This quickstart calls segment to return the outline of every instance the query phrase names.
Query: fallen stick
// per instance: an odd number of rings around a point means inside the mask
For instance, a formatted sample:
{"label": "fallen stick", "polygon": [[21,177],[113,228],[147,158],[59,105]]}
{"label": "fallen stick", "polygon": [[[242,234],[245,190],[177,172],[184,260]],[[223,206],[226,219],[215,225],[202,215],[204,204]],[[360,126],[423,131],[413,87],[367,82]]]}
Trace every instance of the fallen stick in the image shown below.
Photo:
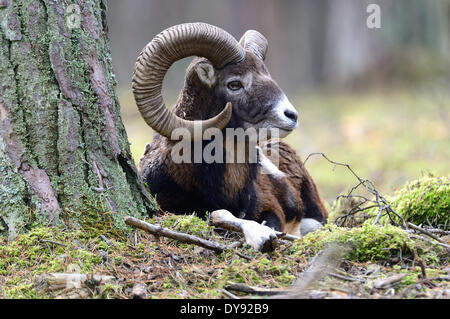
{"label": "fallen stick", "polygon": [[331,272],[329,272],[328,275],[329,275],[336,278],[343,280],[354,282],[355,281],[363,283],[367,282],[366,281],[366,280],[354,277],[346,276],[337,273]]}
{"label": "fallen stick", "polygon": [[378,279],[373,282],[373,287],[379,289],[385,288],[389,288],[397,284],[408,274],[405,273],[401,273],[403,274],[397,274],[390,276],[386,278],[382,278]]}
{"label": "fallen stick", "polygon": [[450,231],[443,230],[438,228],[428,227],[430,226],[427,226],[421,227],[432,234],[438,234],[443,236],[446,235],[450,235]]}
{"label": "fallen stick", "polygon": [[100,235],[100,236],[109,246],[113,246],[117,248],[117,245],[113,242],[107,238],[103,235]]}
{"label": "fallen stick", "polygon": [[116,278],[112,276],[104,275],[91,275],[76,273],[52,273],[41,275],[36,277],[36,282],[40,283],[41,286],[45,281],[48,290],[56,290],[66,288],[75,288],[79,289],[87,285],[87,281],[90,280],[94,282],[99,284],[103,284],[111,282],[115,280]]}
{"label": "fallen stick", "polygon": [[424,241],[446,248],[446,249],[449,255],[450,253],[450,245],[445,244],[440,242],[441,241],[435,241],[429,240],[429,239],[419,235],[413,234],[409,234],[410,237],[423,240]]}
{"label": "fallen stick", "polygon": [[227,289],[222,289],[222,293],[224,294],[231,299],[242,299],[237,296],[226,290]]}
{"label": "fallen stick", "polygon": [[435,235],[418,226],[413,224],[409,222],[407,224],[409,227],[422,233],[445,245],[448,248],[450,248],[450,246],[446,245],[446,243],[438,237]]}
{"label": "fallen stick", "polygon": [[67,247],[67,245],[65,244],[50,240],[43,239],[42,241],[41,239],[41,242],[46,243],[50,243],[61,246]]}
{"label": "fallen stick", "polygon": [[450,281],[450,276],[445,276],[447,277],[437,277],[425,278],[420,280],[421,283],[425,282],[438,281]]}
{"label": "fallen stick", "polygon": [[130,216],[125,217],[125,222],[127,225],[135,227],[150,233],[157,236],[161,236],[169,238],[180,241],[186,243],[192,244],[221,253],[227,250],[232,248],[213,241],[206,240],[196,236],[178,232],[165,228],[160,225],[154,225]]}
{"label": "fallen stick", "polygon": [[232,283],[224,287],[228,290],[236,291],[250,294],[261,295],[269,296],[272,295],[277,295],[281,293],[282,292],[286,292],[286,289],[270,289],[251,286],[245,284],[239,283]]}
{"label": "fallen stick", "polygon": [[301,239],[300,237],[294,235],[283,233],[284,232],[275,231],[277,235],[278,238],[284,239],[289,241],[293,241]]}

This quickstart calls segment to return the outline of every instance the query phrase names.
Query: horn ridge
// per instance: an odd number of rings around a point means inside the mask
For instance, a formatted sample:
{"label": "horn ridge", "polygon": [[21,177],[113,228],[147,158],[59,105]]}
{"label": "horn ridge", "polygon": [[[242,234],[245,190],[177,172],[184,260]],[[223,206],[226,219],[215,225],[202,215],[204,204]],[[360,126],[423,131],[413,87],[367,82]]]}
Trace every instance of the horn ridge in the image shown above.
{"label": "horn ridge", "polygon": [[188,23],[170,27],[160,33],[151,41],[147,44],[137,58],[133,74],[132,87],[136,103],[141,114],[147,124],[162,135],[171,138],[172,131],[176,128],[183,127],[190,131],[193,138],[194,125],[201,125],[203,131],[211,127],[224,128],[230,120],[232,110],[231,104],[226,106],[218,115],[210,119],[202,121],[189,121],[178,117],[166,107],[162,97],[162,83],[165,75],[172,64],[182,58],[195,55],[207,58],[215,67],[220,68],[228,64],[239,62],[245,58],[245,51],[231,35],[222,29],[205,23]]}
{"label": "horn ridge", "polygon": [[247,30],[241,38],[239,42],[243,48],[252,52],[262,60],[264,61],[267,52],[268,46],[268,42],[266,38],[259,32],[255,30]]}

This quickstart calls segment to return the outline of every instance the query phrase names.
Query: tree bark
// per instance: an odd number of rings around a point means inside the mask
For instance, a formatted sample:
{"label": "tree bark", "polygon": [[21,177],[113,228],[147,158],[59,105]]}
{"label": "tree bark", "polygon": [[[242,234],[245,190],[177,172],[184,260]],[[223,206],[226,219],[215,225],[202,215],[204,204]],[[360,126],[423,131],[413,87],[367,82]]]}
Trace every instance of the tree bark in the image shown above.
{"label": "tree bark", "polygon": [[111,212],[116,226],[125,227],[123,216],[129,215],[139,217],[156,209],[155,203],[143,186],[130,153],[128,140],[120,115],[120,107],[114,90],[115,80],[112,68],[105,13],[106,6],[103,0],[52,1],[48,0],[0,0],[0,233],[6,233],[11,237],[30,224],[64,224],[76,225],[89,213]]}

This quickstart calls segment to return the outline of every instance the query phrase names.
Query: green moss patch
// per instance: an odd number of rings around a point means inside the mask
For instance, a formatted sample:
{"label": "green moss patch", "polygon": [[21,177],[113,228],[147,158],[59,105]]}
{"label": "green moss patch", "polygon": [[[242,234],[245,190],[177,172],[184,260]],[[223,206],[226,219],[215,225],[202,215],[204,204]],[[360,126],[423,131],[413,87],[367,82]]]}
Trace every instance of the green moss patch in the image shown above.
{"label": "green moss patch", "polygon": [[415,254],[420,256],[428,263],[432,264],[448,261],[448,256],[446,252],[442,247],[425,242],[415,241],[408,237],[408,233],[400,228],[391,225],[379,226],[366,222],[360,227],[351,228],[339,227],[335,225],[329,224],[317,231],[309,234],[299,241],[290,249],[297,252],[293,254],[304,253],[313,256],[326,247],[328,244],[335,243],[346,247],[348,251],[347,259],[353,261],[359,262],[376,261],[388,261],[398,256],[406,257],[411,257]]}
{"label": "green moss patch", "polygon": [[[20,234],[15,241],[0,240],[0,286],[9,298],[55,298],[59,297],[96,298],[132,298],[132,286],[137,283],[144,284],[150,298],[224,298],[222,290],[234,283],[264,288],[286,288],[292,285],[302,272],[306,270],[317,253],[332,243],[349,247],[345,260],[360,270],[376,264],[383,265],[383,273],[388,274],[389,264],[396,264],[395,273],[415,269],[398,285],[408,287],[420,281],[420,270],[415,262],[422,260],[430,276],[448,263],[448,257],[442,249],[427,242],[410,238],[408,233],[395,226],[376,226],[365,222],[361,227],[345,228],[330,224],[296,242],[279,241],[276,249],[270,253],[257,252],[246,245],[220,254],[192,245],[161,237],[156,237],[139,230],[117,231],[110,216],[106,214],[88,223],[80,223],[79,228],[45,227],[35,227],[26,234]],[[210,226],[207,221],[192,215],[180,216],[168,214],[156,216],[147,221],[175,230],[195,235],[227,245],[240,239],[240,235],[232,232],[225,233]],[[107,284],[95,285],[82,292],[64,289],[48,290],[35,279],[43,274],[69,272],[112,276],[118,280]],[[338,279],[325,278],[323,284],[335,286]],[[361,286],[364,294],[369,295],[373,288]]]}
{"label": "green moss patch", "polygon": [[181,232],[190,234],[206,238],[209,238],[209,236],[213,236],[212,232],[214,229],[214,227],[209,225],[208,220],[200,218],[194,215],[184,215],[180,216],[174,215],[169,215],[161,222],[162,226]]}
{"label": "green moss patch", "polygon": [[450,176],[437,177],[431,176],[425,176],[420,179],[407,183],[403,187],[396,191],[392,199],[392,206],[398,213],[402,215],[404,219],[415,224],[428,224],[437,227],[447,228],[450,227]]}

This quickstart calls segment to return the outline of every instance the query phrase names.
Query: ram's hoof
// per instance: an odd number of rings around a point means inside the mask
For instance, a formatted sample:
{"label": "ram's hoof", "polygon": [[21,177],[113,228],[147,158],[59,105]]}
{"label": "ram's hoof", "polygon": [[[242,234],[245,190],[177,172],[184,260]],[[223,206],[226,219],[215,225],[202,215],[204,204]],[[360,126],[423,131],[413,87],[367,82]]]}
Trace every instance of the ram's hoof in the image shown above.
{"label": "ram's hoof", "polygon": [[269,251],[274,249],[274,241],[277,237],[276,232],[271,228],[251,220],[247,220],[235,217],[231,212],[223,209],[214,211],[210,215],[210,223],[213,225],[241,232],[244,234],[247,245],[248,243],[253,248],[264,252]]}
{"label": "ram's hoof", "polygon": [[277,238],[275,231],[267,226],[258,223],[254,221],[245,220],[245,223],[243,223],[242,227],[246,242],[248,244],[253,248],[260,251],[265,252],[270,251],[274,249],[274,242]]}

